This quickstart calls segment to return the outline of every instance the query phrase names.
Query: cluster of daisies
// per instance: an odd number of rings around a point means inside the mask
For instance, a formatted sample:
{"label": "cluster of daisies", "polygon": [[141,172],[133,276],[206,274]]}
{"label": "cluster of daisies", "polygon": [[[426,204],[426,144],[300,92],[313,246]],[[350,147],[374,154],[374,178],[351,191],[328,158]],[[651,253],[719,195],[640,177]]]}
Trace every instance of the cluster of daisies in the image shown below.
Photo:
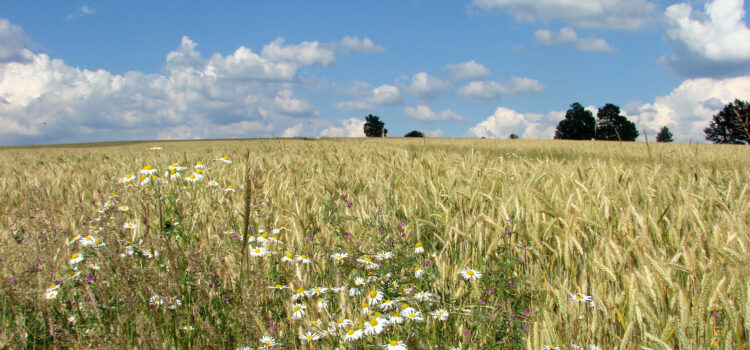
{"label": "cluster of daisies", "polygon": [[[168,164],[161,177],[159,170],[151,165],[146,165],[135,173],[128,173],[123,177],[118,179],[119,183],[127,187],[143,186],[151,184],[156,185],[171,182],[169,181],[182,183],[182,189],[187,189],[187,183],[194,183],[199,182],[205,179],[208,170],[202,161],[198,161],[192,167],[192,169],[175,163]],[[213,188],[214,193],[220,191],[218,182],[214,180],[208,181],[208,186]],[[216,161],[228,164],[233,163],[227,156],[223,156],[216,159]],[[222,190],[225,192],[236,192],[236,188],[230,185]]]}
{"label": "cluster of daisies", "polygon": [[[403,278],[390,272],[379,275],[380,268],[390,271],[388,263],[397,256],[408,255],[416,256],[425,253],[423,242],[417,242],[409,252],[381,251],[375,254],[355,256],[345,251],[333,252],[328,255],[335,268],[347,267],[346,271],[355,271],[346,284],[335,286],[304,286],[302,282],[294,286],[281,282],[267,287],[273,299],[280,300],[290,321],[299,330],[298,339],[303,342],[325,341],[329,344],[351,344],[357,342],[376,344],[386,339],[382,346],[386,349],[407,349],[403,340],[392,339],[397,334],[413,331],[413,327],[418,327],[445,322],[454,314],[471,315],[471,309],[464,307],[445,307],[442,296],[432,291],[418,289],[409,285],[401,285],[400,281],[419,280],[427,274],[420,265],[408,271],[414,277]],[[288,229],[281,227],[270,231],[258,230],[258,235],[248,237],[248,241],[253,243],[248,254],[255,258],[278,259],[279,265],[262,263],[266,266],[289,266],[295,268],[286,270],[288,277],[294,279],[294,274],[300,271],[296,267],[303,267],[315,263],[309,254],[288,252],[283,246],[285,240],[282,236]],[[483,275],[479,270],[466,267],[457,272],[467,282],[479,281]],[[272,348],[283,345],[269,334],[260,339],[260,348]],[[315,278],[310,269],[305,269],[309,277]],[[232,231],[228,231],[234,238],[240,238]],[[389,332],[395,329],[400,331]]]}
{"label": "cluster of daisies", "polygon": [[[590,309],[601,311],[602,309],[597,306],[591,296],[580,293],[570,294],[568,299],[580,303],[585,303]],[[545,345],[541,348],[544,350],[552,350],[561,349],[560,347],[553,345]],[[571,348],[578,350],[586,350],[583,346],[575,343],[571,343]],[[587,349],[590,350],[602,350],[599,346],[594,344],[590,344]]]}

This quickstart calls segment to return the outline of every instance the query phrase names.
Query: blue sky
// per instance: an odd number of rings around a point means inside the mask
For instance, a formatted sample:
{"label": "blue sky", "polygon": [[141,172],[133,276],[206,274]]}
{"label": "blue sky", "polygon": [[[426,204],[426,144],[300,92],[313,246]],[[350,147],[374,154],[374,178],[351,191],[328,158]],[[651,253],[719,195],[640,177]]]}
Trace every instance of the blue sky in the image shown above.
{"label": "blue sky", "polygon": [[365,114],[380,115],[391,137],[422,129],[430,136],[507,138],[513,132],[524,138],[549,139],[570,104],[577,101],[593,110],[611,101],[651,136],[666,124],[680,141],[701,141],[710,117],[735,98],[750,100],[750,33],[745,16],[749,6],[740,0],[689,1],[685,2],[636,0],[510,0],[404,1],[228,1],[177,3],[144,1],[115,2],[37,1],[4,2],[0,18],[0,145],[81,142],[115,140],[319,136],[361,136]]}

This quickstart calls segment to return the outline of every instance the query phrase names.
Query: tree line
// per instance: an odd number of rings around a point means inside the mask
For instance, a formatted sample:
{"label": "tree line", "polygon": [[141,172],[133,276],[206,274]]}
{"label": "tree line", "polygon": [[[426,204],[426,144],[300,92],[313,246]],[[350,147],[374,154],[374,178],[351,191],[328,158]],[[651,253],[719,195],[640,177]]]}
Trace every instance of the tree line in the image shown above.
{"label": "tree line", "polygon": [[[625,141],[635,141],[640,134],[635,124],[622,115],[619,106],[609,103],[598,109],[595,119],[592,112],[584,108],[579,102],[574,102],[566,112],[564,119],[559,122],[554,133],[554,139],[583,140]],[[707,140],[714,143],[727,144],[750,144],[750,104],[735,98],[735,101],[726,105],[722,111],[714,115],[708,127],[703,130]],[[364,132],[367,137],[386,137],[388,132],[383,121],[377,116],[370,114],[365,117]],[[663,126],[656,136],[656,142],[673,142],[673,135],[667,126]],[[424,133],[414,130],[405,135],[405,137],[424,137]],[[510,139],[519,139],[518,135],[512,133]]]}

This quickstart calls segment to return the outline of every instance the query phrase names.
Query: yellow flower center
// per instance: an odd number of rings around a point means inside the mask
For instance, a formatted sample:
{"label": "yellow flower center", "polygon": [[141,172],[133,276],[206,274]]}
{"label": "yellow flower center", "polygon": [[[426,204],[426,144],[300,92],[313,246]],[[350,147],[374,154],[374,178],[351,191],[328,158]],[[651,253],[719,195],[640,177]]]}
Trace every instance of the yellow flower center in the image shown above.
{"label": "yellow flower center", "polygon": [[476,273],[472,270],[467,270],[466,273],[467,275],[472,276]]}
{"label": "yellow flower center", "polygon": [[189,175],[190,180],[191,179],[195,179],[195,175],[194,174],[190,174],[192,175]]}
{"label": "yellow flower center", "polygon": [[126,174],[126,178],[131,178],[133,176],[130,172],[129,174]]}
{"label": "yellow flower center", "polygon": [[375,298],[377,295],[377,291],[373,290],[372,289],[369,293],[369,294],[371,298]]}
{"label": "yellow flower center", "polygon": [[302,307],[296,305],[295,304],[294,309],[295,312],[300,310],[301,308]]}
{"label": "yellow flower center", "polygon": [[149,165],[148,165],[144,167],[144,170],[152,170],[153,168],[153,166]]}
{"label": "yellow flower center", "polygon": [[396,346],[398,345],[398,341],[394,340],[390,342],[391,347],[392,346]]}
{"label": "yellow flower center", "polygon": [[372,262],[372,259],[368,258],[364,258],[364,261],[368,262]]}
{"label": "yellow flower center", "polygon": [[395,313],[391,316],[394,317],[398,317],[401,315],[397,312],[393,312]]}
{"label": "yellow flower center", "polygon": [[197,169],[194,171],[198,174],[202,174],[202,170],[201,169]]}
{"label": "yellow flower center", "polygon": [[315,288],[315,292],[318,293],[322,290],[319,288]]}
{"label": "yellow flower center", "polygon": [[402,308],[406,309],[407,307],[408,309],[409,305],[405,303],[403,305],[402,303]]}
{"label": "yellow flower center", "polygon": [[350,330],[349,329],[347,333],[348,335],[352,335],[356,332],[355,331],[351,329]]}
{"label": "yellow flower center", "polygon": [[312,338],[312,336],[308,335],[306,337],[307,340],[311,340]]}
{"label": "yellow flower center", "polygon": [[293,258],[293,254],[292,253],[288,253],[284,255],[286,256],[286,257],[290,259]]}
{"label": "yellow flower center", "polygon": [[374,317],[376,317],[376,318],[380,316],[382,314],[378,312],[375,312]]}
{"label": "yellow flower center", "polygon": [[303,255],[300,255],[302,259],[307,259],[307,256],[305,254],[301,254]]}
{"label": "yellow flower center", "polygon": [[363,303],[361,307],[363,308],[367,308],[369,306],[368,303],[364,302],[366,303]]}
{"label": "yellow flower center", "polygon": [[378,321],[376,319],[372,319],[370,322],[371,327],[372,326],[376,326],[378,325]]}
{"label": "yellow flower center", "polygon": [[73,254],[71,258],[74,259],[76,259],[80,256],[77,254]]}
{"label": "yellow flower center", "polygon": [[258,254],[261,252],[261,249],[255,249],[255,253]]}
{"label": "yellow flower center", "polygon": [[410,318],[414,318],[417,316],[415,314],[411,313],[407,316]]}
{"label": "yellow flower center", "polygon": [[318,326],[318,321],[316,321],[318,320],[314,321],[311,323],[313,327],[314,326]]}
{"label": "yellow flower center", "polygon": [[305,291],[304,290],[303,288],[299,288],[296,290],[296,294],[299,294]]}
{"label": "yellow flower center", "polygon": [[422,267],[415,267],[414,270],[416,272],[422,269],[420,268]]}
{"label": "yellow flower center", "polygon": [[415,246],[416,248],[423,247],[423,243],[421,242],[417,242]]}
{"label": "yellow flower center", "polygon": [[277,284],[276,283],[275,288],[280,288],[283,286],[279,284]]}
{"label": "yellow flower center", "polygon": [[268,235],[264,233],[260,235],[262,236],[261,237],[265,239],[269,238],[268,237]]}

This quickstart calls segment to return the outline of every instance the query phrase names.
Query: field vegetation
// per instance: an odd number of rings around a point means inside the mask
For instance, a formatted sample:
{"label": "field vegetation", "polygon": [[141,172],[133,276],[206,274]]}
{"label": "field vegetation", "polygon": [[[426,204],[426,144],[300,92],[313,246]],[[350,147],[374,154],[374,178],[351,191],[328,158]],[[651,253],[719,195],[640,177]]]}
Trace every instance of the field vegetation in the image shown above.
{"label": "field vegetation", "polygon": [[573,348],[596,349],[748,348],[750,334],[750,148],[736,145],[700,145],[585,141],[406,139],[252,140],[171,142],[137,143],[0,148],[0,348],[153,348],[418,349]]}

